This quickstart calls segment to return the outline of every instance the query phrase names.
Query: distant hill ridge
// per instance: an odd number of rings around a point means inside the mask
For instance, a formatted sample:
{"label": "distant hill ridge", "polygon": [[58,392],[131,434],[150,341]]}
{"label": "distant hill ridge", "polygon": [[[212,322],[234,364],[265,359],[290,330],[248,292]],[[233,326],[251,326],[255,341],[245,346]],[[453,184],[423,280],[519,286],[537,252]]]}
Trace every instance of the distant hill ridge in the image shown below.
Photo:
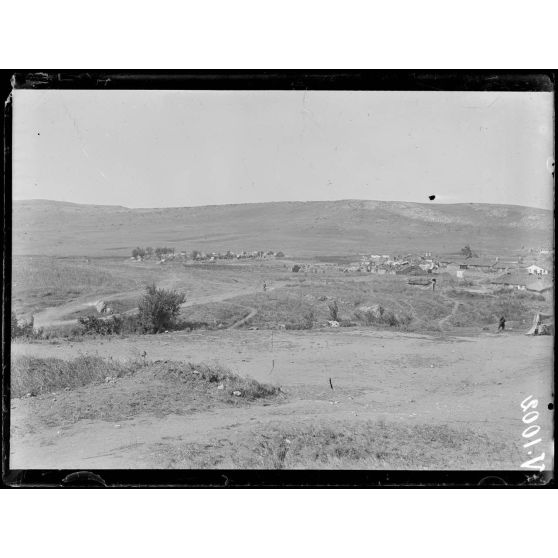
{"label": "distant hill ridge", "polygon": [[441,204],[361,200],[274,202],[170,208],[128,208],[123,206],[91,205],[45,200],[14,200],[13,205],[13,254],[81,255],[127,255],[134,246],[158,246],[165,245],[187,250],[244,250],[273,249],[302,256],[371,252],[430,251],[444,253],[457,251],[466,244],[470,244],[477,252],[498,253],[528,246],[551,246],[553,233],[553,211],[522,206],[487,204]]}

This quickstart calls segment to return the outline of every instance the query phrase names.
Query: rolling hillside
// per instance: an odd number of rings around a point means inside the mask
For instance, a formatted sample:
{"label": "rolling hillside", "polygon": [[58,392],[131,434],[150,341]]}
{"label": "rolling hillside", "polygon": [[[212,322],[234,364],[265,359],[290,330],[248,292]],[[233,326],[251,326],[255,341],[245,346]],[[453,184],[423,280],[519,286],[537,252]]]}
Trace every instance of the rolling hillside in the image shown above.
{"label": "rolling hillside", "polygon": [[168,246],[188,250],[281,250],[290,255],[302,256],[380,252],[385,253],[417,250],[444,253],[455,252],[468,243],[477,251],[488,253],[501,253],[523,247],[551,246],[552,242],[553,218],[551,211],[526,207],[482,204],[429,204],[351,200],[324,202],[280,202],[177,208],[132,209],[120,206],[85,205],[45,200],[13,201],[13,255],[51,255],[126,256],[134,246]]}

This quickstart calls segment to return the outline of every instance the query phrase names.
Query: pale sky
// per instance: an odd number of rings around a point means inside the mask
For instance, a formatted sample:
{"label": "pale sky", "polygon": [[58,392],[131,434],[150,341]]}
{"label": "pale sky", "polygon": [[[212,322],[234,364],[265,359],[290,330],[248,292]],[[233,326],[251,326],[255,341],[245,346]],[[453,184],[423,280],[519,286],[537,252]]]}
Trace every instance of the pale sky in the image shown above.
{"label": "pale sky", "polygon": [[553,181],[550,169],[553,153],[553,93],[460,92],[206,91],[116,91],[14,90],[13,133],[13,199],[40,198],[91,204],[123,205],[129,207],[162,207],[257,202],[356,199],[427,202],[430,194],[437,195],[435,203],[475,202],[524,205],[551,209],[553,205]]}

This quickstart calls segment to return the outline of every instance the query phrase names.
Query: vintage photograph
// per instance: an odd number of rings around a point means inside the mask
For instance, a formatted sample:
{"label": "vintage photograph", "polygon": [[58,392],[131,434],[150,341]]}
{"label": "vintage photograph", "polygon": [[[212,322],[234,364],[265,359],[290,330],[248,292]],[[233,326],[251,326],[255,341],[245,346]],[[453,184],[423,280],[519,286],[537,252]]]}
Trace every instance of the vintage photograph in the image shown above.
{"label": "vintage photograph", "polygon": [[11,317],[9,469],[111,469],[451,471],[521,471],[534,474],[553,470],[554,224],[554,93],[550,91],[509,91],[265,89],[213,89],[208,82],[206,89],[14,88],[11,94]]}

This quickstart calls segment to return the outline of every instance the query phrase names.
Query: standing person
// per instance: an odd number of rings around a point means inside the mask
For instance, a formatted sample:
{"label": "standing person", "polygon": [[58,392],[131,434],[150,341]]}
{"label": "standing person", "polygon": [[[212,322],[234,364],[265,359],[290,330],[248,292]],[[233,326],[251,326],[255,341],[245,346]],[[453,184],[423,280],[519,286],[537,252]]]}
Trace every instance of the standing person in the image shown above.
{"label": "standing person", "polygon": [[266,292],[266,290],[267,286],[265,281],[264,280],[263,287],[263,291]]}
{"label": "standing person", "polygon": [[499,321],[498,332],[504,331],[505,329],[505,323],[506,321],[504,316],[502,316]]}
{"label": "standing person", "polygon": [[436,278],[432,279],[432,286],[433,292],[435,291],[436,283],[436,279],[434,279]]}

